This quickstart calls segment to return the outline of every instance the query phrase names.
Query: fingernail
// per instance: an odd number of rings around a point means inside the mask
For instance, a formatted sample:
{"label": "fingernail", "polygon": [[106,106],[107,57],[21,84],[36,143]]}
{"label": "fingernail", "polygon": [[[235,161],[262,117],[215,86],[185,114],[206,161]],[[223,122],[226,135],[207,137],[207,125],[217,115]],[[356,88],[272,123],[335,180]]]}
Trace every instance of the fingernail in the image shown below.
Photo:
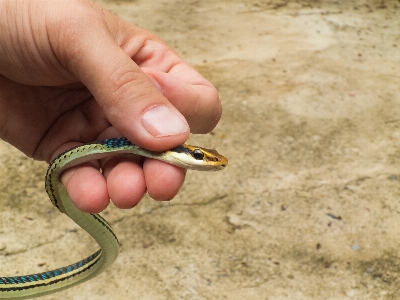
{"label": "fingernail", "polygon": [[156,137],[160,137],[174,135],[183,133],[187,131],[189,126],[183,116],[178,112],[176,112],[165,106],[159,105],[161,106],[155,106],[146,111],[142,118],[142,125],[152,136]]}

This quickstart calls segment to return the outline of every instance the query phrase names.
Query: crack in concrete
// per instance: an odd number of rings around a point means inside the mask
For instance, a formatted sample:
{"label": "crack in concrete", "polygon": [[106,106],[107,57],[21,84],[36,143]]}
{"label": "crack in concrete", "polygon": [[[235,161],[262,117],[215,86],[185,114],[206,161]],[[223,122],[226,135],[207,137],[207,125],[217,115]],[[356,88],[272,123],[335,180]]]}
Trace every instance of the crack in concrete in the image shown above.
{"label": "crack in concrete", "polygon": [[65,233],[64,235],[60,235],[53,239],[53,240],[41,243],[39,243],[36,245],[32,247],[15,251],[10,251],[10,252],[4,251],[6,248],[2,249],[4,252],[2,255],[2,256],[6,257],[15,255],[28,252],[34,249],[39,248],[45,245],[51,244],[65,236]]}
{"label": "crack in concrete", "polygon": [[[181,207],[187,206],[185,207],[196,206],[206,206],[221,200],[227,197],[228,195],[229,194],[224,194],[222,195],[218,195],[213,197],[207,201],[206,202],[188,203],[170,203],[167,205],[162,205],[146,210],[146,212],[137,214],[139,218],[145,215],[149,215],[158,210],[167,208],[176,207],[183,206]],[[131,217],[129,216],[124,216],[122,217],[117,219],[110,222],[108,222],[112,225],[122,222],[126,217]]]}

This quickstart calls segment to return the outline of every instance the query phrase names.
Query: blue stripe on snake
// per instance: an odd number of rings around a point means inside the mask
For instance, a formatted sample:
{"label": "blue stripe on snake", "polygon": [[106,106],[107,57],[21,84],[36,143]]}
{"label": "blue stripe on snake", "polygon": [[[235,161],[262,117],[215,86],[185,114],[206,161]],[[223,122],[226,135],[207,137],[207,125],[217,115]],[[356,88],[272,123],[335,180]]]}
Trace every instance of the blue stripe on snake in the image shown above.
{"label": "blue stripe on snake", "polygon": [[[24,282],[30,282],[39,281],[50,278],[55,277],[61,274],[66,274],[75,270],[89,263],[96,258],[101,254],[101,249],[95,253],[84,259],[83,260],[65,267],[46,272],[28,275],[21,276],[5,277],[0,277],[0,292],[3,291],[13,290],[17,289],[18,290],[36,287],[37,285],[31,285],[17,288],[13,288],[11,285]],[[59,279],[60,281],[70,278],[67,276]],[[38,285],[45,285],[45,283],[42,283]],[[3,285],[8,287],[2,287],[2,285]],[[86,268],[82,270],[83,272]],[[73,277],[76,273],[72,275]]]}

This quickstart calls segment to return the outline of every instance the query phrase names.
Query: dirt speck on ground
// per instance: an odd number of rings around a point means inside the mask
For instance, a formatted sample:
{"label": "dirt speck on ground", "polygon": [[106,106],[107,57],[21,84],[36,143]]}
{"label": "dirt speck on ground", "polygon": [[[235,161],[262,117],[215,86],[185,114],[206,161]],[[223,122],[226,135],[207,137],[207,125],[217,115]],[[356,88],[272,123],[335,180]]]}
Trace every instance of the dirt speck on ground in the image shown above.
{"label": "dirt speck on ground", "polygon": [[[146,197],[138,207],[128,211],[110,208],[103,214],[113,226],[122,243],[121,253],[114,265],[92,281],[42,299],[290,299],[400,299],[400,171],[400,84],[400,3],[393,1],[207,1],[137,1],[98,1],[104,6],[126,20],[156,33],[218,88],[224,109],[221,122],[211,135],[191,137],[190,142],[217,149],[229,158],[229,166],[223,172],[211,173],[189,172],[186,183],[177,198],[168,203],[158,203]],[[0,254],[1,276],[42,271],[78,260],[97,248],[93,241],[75,225],[53,208],[44,191],[43,180],[46,166],[25,157],[3,142],[0,146]]]}

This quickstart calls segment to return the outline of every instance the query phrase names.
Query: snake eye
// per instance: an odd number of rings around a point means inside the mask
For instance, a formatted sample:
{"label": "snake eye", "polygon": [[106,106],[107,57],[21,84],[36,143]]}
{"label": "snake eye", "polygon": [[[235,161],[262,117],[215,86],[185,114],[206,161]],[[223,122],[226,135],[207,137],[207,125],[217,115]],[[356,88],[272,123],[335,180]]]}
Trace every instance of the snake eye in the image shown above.
{"label": "snake eye", "polygon": [[192,154],[193,158],[195,158],[197,160],[203,160],[204,156],[204,154],[200,149],[197,149],[193,150]]}

